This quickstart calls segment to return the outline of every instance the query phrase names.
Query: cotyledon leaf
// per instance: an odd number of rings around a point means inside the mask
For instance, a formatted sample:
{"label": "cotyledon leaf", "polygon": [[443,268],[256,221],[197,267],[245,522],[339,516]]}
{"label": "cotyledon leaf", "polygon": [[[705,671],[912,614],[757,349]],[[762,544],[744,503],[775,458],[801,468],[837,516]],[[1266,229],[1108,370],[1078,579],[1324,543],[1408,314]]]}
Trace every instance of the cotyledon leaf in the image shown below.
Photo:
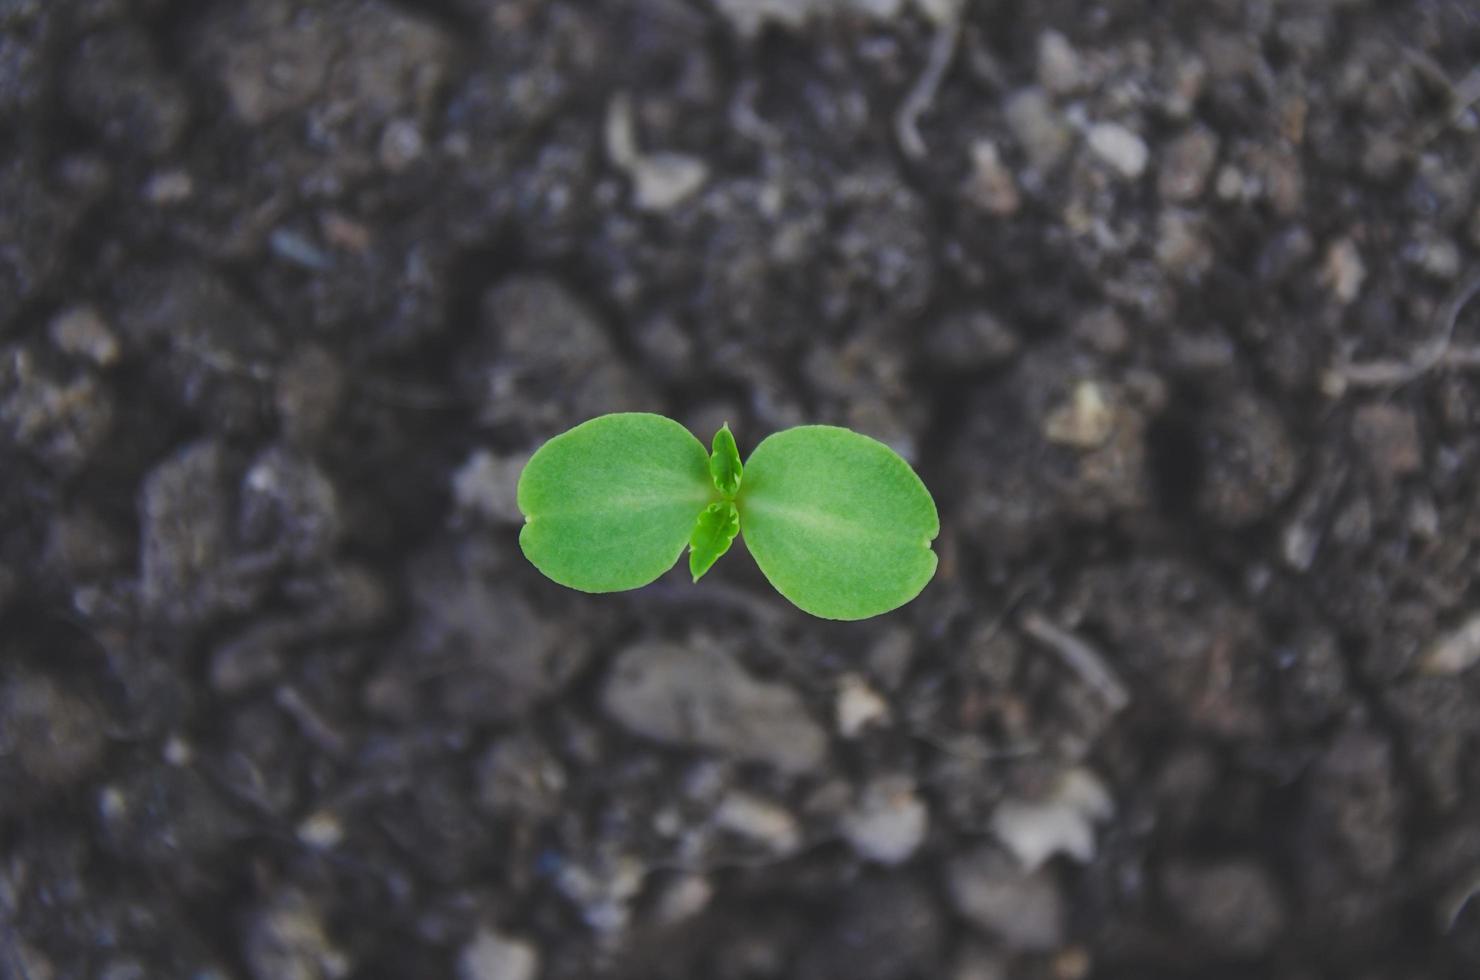
{"label": "cotyledon leaf", "polygon": [[744,485],[737,501],[741,516],[741,536],[763,574],[780,593],[806,612],[827,619],[857,620],[887,612],[913,599],[933,577],[938,559],[929,545],[939,532],[938,510],[922,481],[901,457],[881,442],[842,427],[802,426],[776,433],[762,441],[745,463]]}
{"label": "cotyledon leaf", "polygon": [[697,516],[715,496],[703,444],[679,423],[652,413],[618,413],[591,419],[551,439],[535,452],[520,475],[516,500],[526,522],[520,533],[520,545],[527,558],[548,577],[561,585],[587,592],[610,592],[637,588],[654,581],[677,562],[690,539]]}

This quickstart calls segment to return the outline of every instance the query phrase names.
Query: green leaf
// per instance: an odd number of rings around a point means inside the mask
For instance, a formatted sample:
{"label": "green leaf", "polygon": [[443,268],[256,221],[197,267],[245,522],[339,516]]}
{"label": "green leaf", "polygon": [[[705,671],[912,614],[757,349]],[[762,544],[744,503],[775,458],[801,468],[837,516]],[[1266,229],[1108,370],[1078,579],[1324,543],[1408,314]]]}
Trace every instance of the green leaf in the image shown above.
{"label": "green leaf", "polygon": [[730,547],[739,530],[740,524],[739,512],[733,502],[727,500],[714,503],[701,512],[694,526],[690,539],[689,563],[693,581],[697,582]]}
{"label": "green leaf", "polygon": [[727,499],[732,499],[740,488],[743,470],[736,442],[726,422],[715,434],[712,441],[712,453],[709,460],[709,466],[714,485]]}
{"label": "green leaf", "polygon": [[519,541],[525,556],[550,579],[585,592],[608,592],[638,588],[658,578],[679,560],[699,514],[714,496],[703,444],[677,422],[654,414],[622,412],[589,420],[550,440],[535,452],[520,475],[516,501],[526,520]]}
{"label": "green leaf", "polygon": [[742,514],[742,539],[764,575],[779,592],[806,612],[827,619],[854,620],[881,614],[912,600],[932,578],[938,561],[929,544],[939,532],[938,514],[928,490],[907,463],[885,444],[849,430],[830,426],[802,426],[774,434],[762,441],[746,462],[745,485],[737,501]]}

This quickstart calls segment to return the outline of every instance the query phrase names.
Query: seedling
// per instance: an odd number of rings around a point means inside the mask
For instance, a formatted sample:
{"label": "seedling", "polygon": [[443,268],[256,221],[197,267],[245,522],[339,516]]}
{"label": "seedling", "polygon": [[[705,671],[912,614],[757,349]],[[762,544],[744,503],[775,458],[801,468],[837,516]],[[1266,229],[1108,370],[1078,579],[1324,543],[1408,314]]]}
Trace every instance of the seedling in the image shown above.
{"label": "seedling", "polygon": [[680,423],[652,413],[619,413],[591,419],[546,442],[530,459],[518,480],[517,503],[526,520],[519,538],[524,555],[547,577],[570,588],[597,594],[646,586],[675,565],[688,546],[690,574],[696,583],[740,536],[767,580],[787,599],[814,616],[839,620],[860,620],[895,609],[917,596],[935,573],[937,557],[930,547],[939,530],[937,511],[927,488],[904,460],[881,442],[844,428],[819,425],[794,427],[765,438],[743,464],[728,424],[715,434],[710,452]]}

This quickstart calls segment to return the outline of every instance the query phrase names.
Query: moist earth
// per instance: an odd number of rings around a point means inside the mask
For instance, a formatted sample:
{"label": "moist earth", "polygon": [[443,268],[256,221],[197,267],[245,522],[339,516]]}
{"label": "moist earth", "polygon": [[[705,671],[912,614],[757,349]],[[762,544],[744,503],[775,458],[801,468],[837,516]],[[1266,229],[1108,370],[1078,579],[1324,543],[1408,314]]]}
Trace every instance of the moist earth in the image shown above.
{"label": "moist earth", "polygon": [[[1480,969],[1480,332],[1480,11],[1468,0],[1215,0],[1201,4],[980,0],[68,0],[0,0],[0,977],[230,980],[670,978],[848,980],[1474,978]],[[807,618],[773,593],[741,549],[695,586],[680,571],[639,592],[589,597],[547,582],[519,554],[515,480],[538,444],[593,414],[666,412],[704,437],[728,420],[745,453],[769,432],[804,422],[844,424],[887,442],[914,464],[940,504],[939,574],[917,601],[886,617],[848,625]]]}

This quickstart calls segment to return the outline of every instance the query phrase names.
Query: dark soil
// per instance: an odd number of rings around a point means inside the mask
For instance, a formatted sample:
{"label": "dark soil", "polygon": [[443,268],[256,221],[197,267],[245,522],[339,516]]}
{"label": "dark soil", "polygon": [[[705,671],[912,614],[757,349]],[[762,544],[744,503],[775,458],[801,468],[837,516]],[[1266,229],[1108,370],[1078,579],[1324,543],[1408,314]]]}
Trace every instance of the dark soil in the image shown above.
{"label": "dark soil", "polygon": [[[1475,978],[1480,960],[1480,580],[1480,44],[1474,0],[1108,0],[1100,3],[919,0],[0,0],[0,978],[837,980]],[[636,593],[589,597],[547,582],[519,555],[513,482],[532,448],[580,419],[632,408],[670,413],[704,437],[728,419],[746,452],[767,433],[805,421],[845,424],[889,442],[914,463],[941,506],[940,572],[918,601],[873,622],[826,624],[786,605],[738,548],[697,587],[681,571]]]}

